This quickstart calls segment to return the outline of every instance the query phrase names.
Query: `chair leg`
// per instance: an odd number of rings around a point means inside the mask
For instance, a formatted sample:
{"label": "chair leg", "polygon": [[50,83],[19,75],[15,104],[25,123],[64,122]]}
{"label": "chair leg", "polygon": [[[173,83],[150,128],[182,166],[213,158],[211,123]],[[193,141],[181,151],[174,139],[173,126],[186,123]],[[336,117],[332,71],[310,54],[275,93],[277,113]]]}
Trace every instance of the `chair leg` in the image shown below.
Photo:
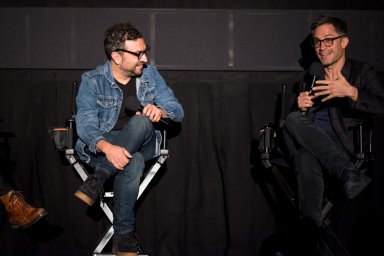
{"label": "chair leg", "polygon": [[[108,243],[111,239],[114,233],[114,230],[112,225],[113,221],[113,214],[111,210],[108,205],[104,202],[100,202],[100,206],[111,224],[110,228],[106,231],[93,253],[94,256],[103,256],[116,255],[113,253],[102,253],[102,252]],[[156,162],[150,169],[141,183],[140,183],[138,196],[137,199],[139,199],[142,194],[148,186],[151,181],[155,175],[167,159],[169,157],[168,150],[162,148],[161,153]],[[74,156],[74,149],[67,149],[65,155],[70,164],[71,164],[83,181],[87,180],[88,174],[84,167],[78,162]],[[113,197],[113,192],[106,192],[105,197]],[[150,256],[147,254],[139,254],[139,256]]]}

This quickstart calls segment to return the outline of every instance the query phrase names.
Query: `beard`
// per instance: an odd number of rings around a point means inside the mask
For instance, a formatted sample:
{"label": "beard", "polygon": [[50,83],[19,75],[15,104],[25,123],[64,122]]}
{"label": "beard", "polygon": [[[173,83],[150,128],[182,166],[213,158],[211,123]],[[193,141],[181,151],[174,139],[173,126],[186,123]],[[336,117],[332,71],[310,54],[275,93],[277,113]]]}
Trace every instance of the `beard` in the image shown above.
{"label": "beard", "polygon": [[133,77],[137,77],[142,75],[143,71],[144,67],[145,69],[146,64],[140,61],[138,61],[138,63],[131,69],[127,70],[128,76]]}

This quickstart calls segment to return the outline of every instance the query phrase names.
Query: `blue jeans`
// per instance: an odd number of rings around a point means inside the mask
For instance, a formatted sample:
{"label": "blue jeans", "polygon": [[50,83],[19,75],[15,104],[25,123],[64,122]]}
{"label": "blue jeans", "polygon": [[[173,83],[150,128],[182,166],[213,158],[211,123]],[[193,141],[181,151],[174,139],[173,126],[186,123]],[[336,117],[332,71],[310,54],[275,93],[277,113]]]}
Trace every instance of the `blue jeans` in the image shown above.
{"label": "blue jeans", "polygon": [[141,178],[145,167],[145,161],[152,159],[154,157],[156,149],[156,135],[151,121],[145,115],[135,115],[126,123],[122,130],[109,132],[103,135],[111,143],[125,148],[133,156],[123,170],[117,170],[102,154],[96,155],[92,154],[91,160],[92,166],[94,166],[96,171],[100,170],[107,174],[108,177],[115,176],[113,187],[114,196],[113,203],[113,213],[114,217],[113,224],[115,233],[120,234],[125,234],[135,230],[135,217],[134,208],[138,193]]}
{"label": "blue jeans", "polygon": [[324,189],[324,175],[323,171],[327,171],[332,176],[342,179],[342,170],[353,167],[353,163],[351,162],[351,158],[344,149],[341,143],[333,130],[324,130],[318,127],[304,114],[297,112],[292,112],[287,116],[285,125],[283,129],[284,140],[289,158],[293,164],[297,179],[299,208],[304,216],[313,220],[317,225],[321,225],[321,213],[323,201]]}

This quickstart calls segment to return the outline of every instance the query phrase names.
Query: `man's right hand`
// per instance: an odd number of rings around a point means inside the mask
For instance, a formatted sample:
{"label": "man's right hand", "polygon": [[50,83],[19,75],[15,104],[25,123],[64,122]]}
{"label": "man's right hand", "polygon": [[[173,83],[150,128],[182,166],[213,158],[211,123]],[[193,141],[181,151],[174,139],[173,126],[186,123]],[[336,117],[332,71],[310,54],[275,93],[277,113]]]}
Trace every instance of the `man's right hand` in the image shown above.
{"label": "man's right hand", "polygon": [[125,166],[129,163],[129,159],[133,157],[132,156],[125,148],[118,146],[112,144],[104,140],[100,140],[96,145],[99,150],[104,153],[107,159],[113,166],[119,170],[123,170]]}
{"label": "man's right hand", "polygon": [[313,100],[315,97],[315,96],[310,94],[310,92],[306,91],[302,92],[301,92],[297,98],[298,106],[299,111],[302,112],[306,112],[309,108],[313,106],[314,103]]}

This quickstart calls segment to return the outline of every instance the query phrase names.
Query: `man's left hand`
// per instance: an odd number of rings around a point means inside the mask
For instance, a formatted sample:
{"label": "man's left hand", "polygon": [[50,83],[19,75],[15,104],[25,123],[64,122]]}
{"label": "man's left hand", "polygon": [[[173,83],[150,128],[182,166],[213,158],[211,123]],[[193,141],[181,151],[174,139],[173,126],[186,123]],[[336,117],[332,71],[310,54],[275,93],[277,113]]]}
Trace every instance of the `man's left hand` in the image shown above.
{"label": "man's left hand", "polygon": [[148,104],[143,108],[142,114],[146,115],[152,122],[158,122],[165,114],[164,110],[155,106],[156,105]]}
{"label": "man's left hand", "polygon": [[320,80],[316,81],[316,85],[313,89],[315,93],[314,94],[316,97],[325,96],[321,101],[324,102],[333,98],[339,98],[348,97],[355,101],[357,100],[358,93],[357,89],[348,82],[342,74],[340,70],[338,72],[338,76],[336,80]]}

